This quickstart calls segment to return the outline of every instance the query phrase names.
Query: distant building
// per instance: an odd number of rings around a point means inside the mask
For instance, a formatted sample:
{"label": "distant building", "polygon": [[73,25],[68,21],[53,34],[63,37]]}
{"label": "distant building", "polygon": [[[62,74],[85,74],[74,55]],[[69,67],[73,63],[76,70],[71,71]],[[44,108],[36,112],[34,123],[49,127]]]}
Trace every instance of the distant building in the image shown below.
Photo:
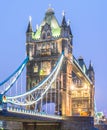
{"label": "distant building", "polygon": [[96,124],[95,127],[99,129],[97,130],[107,130],[107,124]]}
{"label": "distant building", "polygon": [[100,130],[107,130],[107,120],[103,113],[104,112],[99,112],[97,113],[98,117],[98,122],[99,123],[95,124],[95,127],[99,129]]}

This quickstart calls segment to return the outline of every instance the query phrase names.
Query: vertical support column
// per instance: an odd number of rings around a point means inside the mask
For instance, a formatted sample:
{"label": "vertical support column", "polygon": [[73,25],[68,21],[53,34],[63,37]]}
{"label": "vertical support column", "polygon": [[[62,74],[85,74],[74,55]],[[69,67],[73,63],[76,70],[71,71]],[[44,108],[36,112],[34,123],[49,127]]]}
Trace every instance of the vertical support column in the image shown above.
{"label": "vertical support column", "polygon": [[65,92],[64,88],[65,84],[65,74],[63,73],[61,73],[61,107],[62,115],[65,116],[65,102],[66,104],[65,96]]}
{"label": "vertical support column", "polygon": [[94,100],[94,96],[95,90],[94,89],[94,85],[90,85],[90,104],[91,102],[90,106],[90,110],[91,114],[90,112],[91,116],[94,116],[95,112],[94,113],[95,109],[94,107],[95,107],[94,103],[95,105]]}
{"label": "vertical support column", "polygon": [[72,66],[70,62],[68,61],[67,60],[67,64],[66,68],[67,66],[66,71],[66,116],[71,116],[71,109],[72,111],[71,106],[72,102],[71,97],[71,92],[72,78],[71,76],[72,72]]}
{"label": "vertical support column", "polygon": [[72,104],[71,95],[71,91],[72,79],[72,75],[71,77],[72,73],[72,65],[70,61],[68,60],[70,56],[71,59],[71,57],[70,53],[68,57],[67,55],[67,58],[65,62],[64,67],[65,70],[63,70],[63,87],[61,92],[62,96],[62,102],[61,100],[62,104],[62,115],[65,116],[71,116],[72,112],[72,107],[71,109]]}

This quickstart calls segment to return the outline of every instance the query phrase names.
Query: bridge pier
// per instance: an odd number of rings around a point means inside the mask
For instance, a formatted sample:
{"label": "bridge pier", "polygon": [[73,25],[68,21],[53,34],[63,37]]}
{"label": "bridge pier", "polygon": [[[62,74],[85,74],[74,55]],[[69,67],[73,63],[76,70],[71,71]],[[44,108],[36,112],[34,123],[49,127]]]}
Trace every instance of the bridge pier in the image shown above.
{"label": "bridge pier", "polygon": [[67,116],[69,117],[64,117],[66,118],[59,123],[60,122],[50,122],[46,121],[36,122],[31,123],[33,122],[24,122],[23,125],[23,130],[96,130],[96,128],[94,126],[94,121],[93,117],[88,117],[80,116],[82,117],[78,116]]}
{"label": "bridge pier", "polygon": [[30,122],[24,122],[23,125],[23,130],[60,130],[60,123],[54,122],[32,122],[34,123]]}
{"label": "bridge pier", "polygon": [[65,120],[62,121],[61,126],[61,130],[96,130],[96,128],[94,126],[94,121],[93,117],[89,117],[77,116],[70,116],[72,117],[68,116],[70,117],[65,117]]}
{"label": "bridge pier", "polygon": [[36,130],[36,123],[34,123],[24,122],[23,125],[23,130]]}

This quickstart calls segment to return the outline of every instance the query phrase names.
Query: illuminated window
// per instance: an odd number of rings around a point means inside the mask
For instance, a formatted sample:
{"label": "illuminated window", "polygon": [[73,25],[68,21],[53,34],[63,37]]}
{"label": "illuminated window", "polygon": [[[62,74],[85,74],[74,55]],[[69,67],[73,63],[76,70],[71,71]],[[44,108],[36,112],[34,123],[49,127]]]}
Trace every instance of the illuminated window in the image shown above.
{"label": "illuminated window", "polygon": [[36,73],[38,72],[38,65],[36,63],[33,69],[35,70],[33,70],[35,74]]}
{"label": "illuminated window", "polygon": [[46,48],[46,49],[50,49],[50,43],[47,43]]}
{"label": "illuminated window", "polygon": [[51,63],[47,61],[43,61],[45,62],[41,62],[40,75],[49,75],[51,70]]}

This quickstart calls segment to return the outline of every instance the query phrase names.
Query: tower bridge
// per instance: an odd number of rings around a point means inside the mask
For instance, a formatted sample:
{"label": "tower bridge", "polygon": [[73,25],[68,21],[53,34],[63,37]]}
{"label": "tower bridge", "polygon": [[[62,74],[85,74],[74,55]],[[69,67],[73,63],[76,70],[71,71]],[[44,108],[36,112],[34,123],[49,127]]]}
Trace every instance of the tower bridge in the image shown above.
{"label": "tower bridge", "polygon": [[[67,120],[69,123],[68,128],[72,121],[77,117],[77,122],[81,120],[85,117],[85,120],[89,120],[89,122],[93,122],[94,112],[94,70],[92,64],[90,63],[88,69],[82,57],[76,59],[73,54],[73,37],[71,29],[70,24],[67,24],[65,15],[63,15],[61,24],[59,24],[55,16],[54,10],[52,8],[48,8],[46,12],[43,20],[39,27],[34,31],[33,31],[31,18],[29,21],[26,33],[26,49],[27,57],[22,63],[16,70],[15,72],[10,75],[7,79],[0,83],[0,91],[1,89],[0,98],[0,119],[3,120],[19,120],[23,122],[34,122],[32,130],[36,129],[36,123],[46,122],[55,125],[59,127],[53,129],[62,129],[60,126],[63,126],[63,129],[66,126],[63,120]],[[20,77],[25,67],[26,67],[26,91],[22,93],[24,86],[20,85],[15,85]],[[94,128],[93,123],[85,127]],[[24,128],[22,128],[27,130],[28,124],[24,124]],[[12,92],[12,88],[14,88],[14,92]]]}

